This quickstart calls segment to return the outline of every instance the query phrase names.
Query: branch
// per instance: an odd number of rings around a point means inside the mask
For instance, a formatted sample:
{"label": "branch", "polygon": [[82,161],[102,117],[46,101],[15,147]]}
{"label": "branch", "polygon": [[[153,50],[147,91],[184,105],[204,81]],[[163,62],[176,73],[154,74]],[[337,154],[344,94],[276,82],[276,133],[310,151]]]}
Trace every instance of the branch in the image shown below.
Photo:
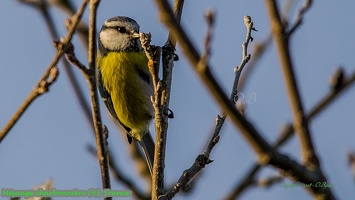
{"label": "branch", "polygon": [[[96,72],[95,68],[96,64],[96,22],[97,10],[100,0],[90,0],[89,9],[90,7],[89,16],[89,32],[88,55],[88,69],[90,73],[88,80],[87,79],[90,92],[92,109],[94,127],[95,129],[96,142],[97,150],[97,154],[100,166],[102,179],[102,183],[103,189],[110,189],[110,180],[108,162],[108,156],[107,141],[104,134],[106,129],[102,124],[100,111],[97,91],[96,82]],[[105,199],[109,200],[113,197],[107,197]]]}
{"label": "branch", "polygon": [[159,63],[160,55],[161,51],[159,47],[154,46],[150,45],[151,35],[149,34],[140,33],[140,40],[143,48],[147,56],[148,60],[148,68],[151,75],[154,89],[154,96],[150,97],[153,105],[155,116],[154,115],[155,120],[156,140],[154,156],[153,172],[152,177],[152,199],[157,199],[163,193],[164,187],[164,174],[165,158],[165,154],[167,135],[168,121],[166,113],[162,104],[162,84],[159,78]]}
{"label": "branch", "polygon": [[238,99],[237,93],[238,95],[238,85],[242,70],[244,69],[244,67],[249,61],[252,55],[248,54],[248,49],[249,41],[252,42],[253,40],[251,33],[252,30],[257,31],[254,27],[250,16],[244,16],[244,23],[247,29],[246,39],[245,40],[242,45],[242,59],[240,65],[238,66],[234,69],[235,73],[235,77],[230,98],[231,103],[235,105],[235,104]]}
{"label": "branch", "polygon": [[[102,125],[101,114],[100,115],[99,103],[96,84],[96,20],[97,10],[100,0],[89,0],[89,32],[88,55],[88,67],[82,64],[76,57],[74,53],[74,47],[70,44],[67,49],[66,54],[68,61],[81,70],[83,74],[87,81],[90,93],[92,114],[92,118],[94,126],[96,142],[97,150],[97,159],[98,157],[101,173],[102,181],[102,185],[103,189],[110,189],[109,165],[108,154],[107,140],[108,136],[108,131],[106,126]],[[71,25],[71,20],[67,20],[67,25]],[[105,197],[104,199],[110,200],[113,197]]]}
{"label": "branch", "polygon": [[[248,67],[243,71],[243,75],[240,80],[239,82],[238,89],[240,90],[245,86],[247,81],[248,81],[250,76],[256,67],[258,62],[264,54],[271,47],[272,41],[272,37],[270,32],[264,41],[260,42],[254,43],[254,48],[252,54],[253,56],[248,63]],[[291,8],[293,7],[296,1],[295,0],[291,0],[286,2],[285,3],[282,10],[282,15],[283,21],[285,21],[286,23],[288,17],[290,13]]]}
{"label": "branch", "polygon": [[69,29],[67,34],[65,38],[64,38],[59,42],[54,43],[56,48],[57,48],[57,52],[55,56],[37,84],[19,108],[4,127],[0,132],[0,145],[4,138],[19,119],[33,101],[38,97],[47,92],[50,86],[55,80],[58,74],[57,64],[59,60],[67,49],[76,28],[80,20],[85,9],[87,4],[87,0],[84,0],[81,6],[75,15],[73,16],[72,25]]}
{"label": "branch", "polygon": [[270,20],[272,25],[272,34],[275,41],[282,70],[284,79],[287,89],[288,96],[292,110],[295,131],[298,135],[300,141],[302,162],[311,169],[320,170],[320,165],[319,160],[315,151],[314,145],[312,140],[310,131],[308,125],[308,121],[306,120],[305,113],[303,106],[294,71],[293,70],[293,64],[290,53],[289,45],[289,41],[279,14],[278,8],[275,0],[266,0],[266,6],[269,13]]}

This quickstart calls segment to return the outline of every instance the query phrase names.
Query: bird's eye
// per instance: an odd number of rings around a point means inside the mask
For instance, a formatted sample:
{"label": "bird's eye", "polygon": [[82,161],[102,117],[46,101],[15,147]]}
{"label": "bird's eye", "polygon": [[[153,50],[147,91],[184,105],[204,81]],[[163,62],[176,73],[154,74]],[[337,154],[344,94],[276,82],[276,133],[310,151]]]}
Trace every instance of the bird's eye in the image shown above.
{"label": "bird's eye", "polygon": [[121,33],[126,33],[126,28],[124,27],[117,27],[117,30]]}

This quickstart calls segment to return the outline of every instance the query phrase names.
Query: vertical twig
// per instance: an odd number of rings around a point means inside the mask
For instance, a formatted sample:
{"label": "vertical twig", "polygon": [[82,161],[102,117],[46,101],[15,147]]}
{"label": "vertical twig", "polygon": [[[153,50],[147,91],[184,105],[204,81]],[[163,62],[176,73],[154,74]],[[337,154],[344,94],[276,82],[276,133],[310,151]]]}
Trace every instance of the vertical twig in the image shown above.
{"label": "vertical twig", "polygon": [[[243,75],[240,80],[238,85],[238,89],[241,90],[246,84],[246,82],[250,80],[249,78],[252,73],[256,67],[258,62],[262,57],[267,50],[271,47],[272,39],[271,33],[270,32],[264,41],[254,43],[254,49],[252,53],[253,56],[248,64],[248,67],[243,71]],[[282,11],[282,18],[285,22],[288,20],[286,20],[290,13],[290,11],[294,5],[296,1],[294,0],[288,0],[284,5]]]}
{"label": "vertical twig", "polygon": [[[102,179],[102,185],[104,189],[110,189],[110,182],[108,162],[107,143],[107,138],[104,137],[104,133],[99,106],[98,96],[97,92],[95,70],[96,62],[96,22],[97,10],[100,0],[89,0],[89,34],[88,57],[88,69],[90,73],[89,78],[88,76],[90,94],[92,105],[93,120],[94,124],[96,141],[97,149],[97,156],[99,161]],[[105,197],[108,200],[113,198],[111,197]]]}
{"label": "vertical twig", "polygon": [[[93,121],[95,132],[96,143],[97,149],[97,157],[99,161],[100,168],[102,180],[102,185],[103,189],[110,189],[109,163],[108,156],[108,150],[107,143],[108,131],[106,127],[102,124],[97,90],[96,85],[96,20],[97,10],[100,0],[85,0],[89,2],[89,30],[88,53],[88,68],[84,65],[79,62],[74,53],[74,47],[71,45],[66,52],[66,56],[69,61],[80,69],[87,80],[90,93],[92,112]],[[110,196],[104,196],[104,199],[110,200],[113,198]]]}
{"label": "vertical twig", "polygon": [[[251,57],[251,56],[248,52],[248,48],[249,42],[253,41],[253,39],[251,35],[252,30],[256,31],[256,30],[250,17],[251,16],[244,16],[244,23],[247,29],[247,31],[245,40],[242,45],[242,58],[240,64],[234,69],[235,75],[231,94],[229,99],[231,103],[231,104],[235,105],[237,101],[238,95],[237,97],[238,91],[238,87],[241,74],[245,66],[249,61]],[[224,123],[226,118],[227,118],[227,115],[224,111],[221,116],[218,115],[216,119],[216,124],[214,132],[212,138],[214,138],[218,136]],[[212,140],[211,140],[208,145],[208,149],[209,149],[213,148],[214,144],[213,144]]]}
{"label": "vertical twig", "polygon": [[140,33],[140,40],[143,48],[147,56],[148,60],[148,68],[150,73],[152,77],[153,86],[154,90],[154,96],[150,97],[153,105],[154,111],[156,138],[154,157],[153,171],[152,180],[152,199],[156,199],[163,192],[164,186],[164,176],[165,154],[168,124],[167,119],[167,115],[165,115],[164,108],[162,105],[162,84],[160,79],[158,75],[159,69],[159,64],[161,49],[156,46],[150,45],[151,39],[150,33]]}
{"label": "vertical twig", "polygon": [[[149,60],[148,65],[149,70],[152,76],[154,88],[154,97],[152,97],[152,101],[155,112],[155,121],[156,139],[154,163],[152,182],[152,199],[156,199],[164,193],[164,178],[165,158],[168,124],[168,118],[173,116],[169,112],[170,93],[172,78],[172,73],[176,40],[172,37],[170,32],[167,41],[163,48],[163,53],[162,57],[163,63],[163,78],[161,81],[158,76],[159,62],[161,49],[153,46],[149,46],[150,38],[145,38],[144,34],[141,34],[141,41]],[[174,0],[174,9],[177,21],[180,21],[184,0]]]}

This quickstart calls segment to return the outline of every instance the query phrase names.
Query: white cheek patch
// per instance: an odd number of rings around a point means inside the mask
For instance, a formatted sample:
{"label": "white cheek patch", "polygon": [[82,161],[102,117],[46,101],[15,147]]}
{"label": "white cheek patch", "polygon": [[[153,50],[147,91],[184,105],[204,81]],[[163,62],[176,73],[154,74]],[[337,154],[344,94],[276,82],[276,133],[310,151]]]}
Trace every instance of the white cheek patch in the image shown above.
{"label": "white cheek patch", "polygon": [[124,49],[125,45],[125,37],[121,35],[118,34],[115,30],[107,29],[105,30],[100,32],[100,40],[104,47],[110,50],[115,50]]}

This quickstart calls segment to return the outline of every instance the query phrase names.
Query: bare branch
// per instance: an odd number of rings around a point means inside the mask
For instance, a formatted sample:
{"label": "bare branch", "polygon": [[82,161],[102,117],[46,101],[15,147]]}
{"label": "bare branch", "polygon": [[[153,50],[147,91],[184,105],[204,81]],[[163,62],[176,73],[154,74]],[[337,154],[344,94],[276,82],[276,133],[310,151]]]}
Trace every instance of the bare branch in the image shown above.
{"label": "bare branch", "polygon": [[148,60],[148,68],[151,75],[154,89],[154,95],[151,99],[153,105],[155,116],[156,143],[155,148],[154,162],[153,166],[152,183],[152,199],[157,199],[157,197],[161,195],[164,189],[164,174],[165,158],[165,154],[167,134],[167,115],[165,115],[162,104],[162,87],[161,82],[158,75],[159,69],[160,52],[160,48],[150,45],[151,35],[149,34],[140,33],[140,40],[147,56]]}
{"label": "bare branch", "polygon": [[[103,189],[110,189],[110,181],[108,161],[108,156],[107,141],[104,134],[106,129],[102,124],[100,111],[97,91],[96,82],[95,65],[96,67],[96,20],[97,10],[100,0],[89,0],[90,2],[89,6],[90,10],[89,15],[89,30],[88,65],[88,69],[91,75],[87,77],[88,84],[90,92],[93,120],[95,131],[96,142],[97,150],[97,155],[99,162],[101,172]],[[112,199],[112,197],[104,197],[108,200]]]}
{"label": "bare branch", "polygon": [[65,54],[66,57],[69,62],[80,69],[84,75],[86,77],[90,76],[90,70],[83,64],[78,60],[75,54],[74,50],[74,46],[70,43],[68,48]]}
{"label": "bare branch", "polygon": [[272,25],[272,33],[273,37],[276,42],[277,49],[285,83],[286,84],[288,96],[292,110],[294,125],[295,130],[298,135],[300,141],[302,162],[311,169],[320,170],[319,165],[319,160],[316,153],[310,131],[308,125],[308,121],[306,120],[305,113],[299,90],[297,85],[292,59],[290,54],[289,43],[289,38],[288,38],[281,20],[277,4],[274,0],[266,1],[266,6],[269,13],[270,20]]}
{"label": "bare branch", "polygon": [[[238,100],[239,99],[236,99],[238,92],[238,86],[240,77],[243,69],[246,64],[250,59],[250,55],[247,50],[248,49],[249,41],[252,41],[251,32],[254,28],[253,23],[251,20],[250,16],[244,16],[244,23],[247,29],[246,38],[242,45],[242,57],[240,65],[238,66],[234,69],[235,75],[234,81],[231,94],[230,97],[230,101],[234,106]],[[213,138],[217,137],[219,134],[226,118],[228,116],[227,115],[224,111],[221,116],[218,115],[216,119],[216,126],[211,140],[208,145],[207,150],[208,154],[208,156],[211,151],[214,145]]]}
{"label": "bare branch", "polygon": [[[160,80],[158,76],[159,62],[160,57],[161,49],[153,46],[148,46],[146,47],[151,47],[153,51],[149,53],[149,49],[145,48],[147,56],[149,60],[148,65],[150,73],[152,76],[154,87],[154,96],[152,99],[153,105],[155,112],[155,122],[156,138],[154,162],[152,181],[152,199],[156,199],[163,194],[164,190],[164,178],[165,156],[166,145],[168,124],[168,117],[173,118],[173,113],[169,114],[170,109],[169,108],[171,84],[172,80],[172,74],[173,62],[175,59],[174,53],[176,42],[171,36],[169,32],[169,36],[167,41],[163,48],[163,80]],[[184,0],[174,0],[174,10],[177,20],[180,21]],[[141,34],[142,47],[147,45],[144,45],[144,41]]]}
{"label": "bare branch", "polygon": [[244,23],[247,29],[247,31],[246,38],[242,45],[242,59],[240,65],[238,66],[234,69],[235,73],[235,77],[232,89],[230,100],[232,104],[235,104],[238,99],[235,99],[239,96],[237,96],[238,92],[238,85],[241,74],[243,69],[246,64],[250,60],[251,56],[252,55],[248,54],[248,49],[249,41],[252,42],[253,40],[251,33],[252,30],[256,31],[256,30],[253,25],[253,21],[252,21],[250,16],[244,16]]}
{"label": "bare branch", "polygon": [[[272,43],[272,36],[270,32],[269,35],[263,41],[254,43],[254,48],[252,54],[253,56],[248,63],[248,67],[247,68],[243,70],[243,75],[240,80],[238,85],[238,89],[240,90],[244,87],[250,76],[256,67],[258,62],[260,59],[264,54],[268,50]],[[290,0],[285,3],[283,8],[282,9],[282,18],[284,22],[285,24],[286,22],[287,17],[290,13],[291,8],[293,7],[296,1],[294,0]]]}

